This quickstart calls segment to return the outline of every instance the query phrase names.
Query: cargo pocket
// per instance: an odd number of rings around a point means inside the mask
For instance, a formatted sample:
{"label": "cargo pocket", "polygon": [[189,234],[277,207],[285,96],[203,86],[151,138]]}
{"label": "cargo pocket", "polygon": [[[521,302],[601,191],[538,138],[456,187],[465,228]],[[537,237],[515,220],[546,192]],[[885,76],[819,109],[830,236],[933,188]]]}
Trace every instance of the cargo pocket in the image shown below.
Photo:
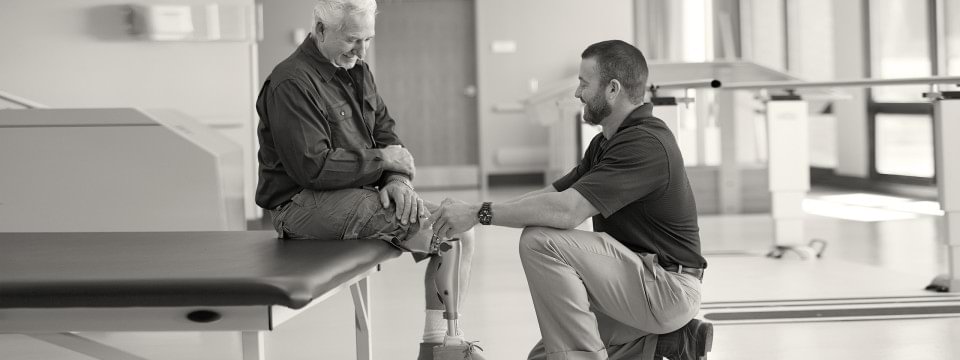
{"label": "cargo pocket", "polygon": [[346,223],[355,213],[352,189],[329,191],[317,191],[305,189],[295,196],[285,209],[279,222],[278,231],[284,232],[287,238],[299,239],[341,240]]}

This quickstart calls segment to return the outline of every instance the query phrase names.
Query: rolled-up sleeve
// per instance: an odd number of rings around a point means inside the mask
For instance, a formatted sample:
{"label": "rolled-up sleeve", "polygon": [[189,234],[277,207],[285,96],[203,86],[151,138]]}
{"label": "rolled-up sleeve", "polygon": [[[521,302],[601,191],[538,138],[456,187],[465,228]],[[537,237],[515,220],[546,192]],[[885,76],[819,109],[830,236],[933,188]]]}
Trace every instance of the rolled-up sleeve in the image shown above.
{"label": "rolled-up sleeve", "polygon": [[279,158],[287,174],[301,187],[317,190],[332,190],[346,188],[354,188],[375,183],[383,174],[383,166],[379,149],[345,149],[332,147],[330,123],[315,99],[318,95],[311,95],[302,84],[295,80],[286,80],[277,84],[272,92],[267,95],[267,111],[270,115],[273,141]]}

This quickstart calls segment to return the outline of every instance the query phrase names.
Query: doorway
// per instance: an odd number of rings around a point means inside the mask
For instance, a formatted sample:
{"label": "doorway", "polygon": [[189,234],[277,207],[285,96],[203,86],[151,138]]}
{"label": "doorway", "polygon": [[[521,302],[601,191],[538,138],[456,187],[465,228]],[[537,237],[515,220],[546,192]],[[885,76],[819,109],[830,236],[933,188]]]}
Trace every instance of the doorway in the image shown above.
{"label": "doorway", "polygon": [[475,8],[472,0],[395,0],[381,2],[377,19],[373,68],[378,88],[392,116],[397,122],[398,135],[416,159],[417,175],[413,182],[420,187],[475,187],[479,185],[476,84]]}

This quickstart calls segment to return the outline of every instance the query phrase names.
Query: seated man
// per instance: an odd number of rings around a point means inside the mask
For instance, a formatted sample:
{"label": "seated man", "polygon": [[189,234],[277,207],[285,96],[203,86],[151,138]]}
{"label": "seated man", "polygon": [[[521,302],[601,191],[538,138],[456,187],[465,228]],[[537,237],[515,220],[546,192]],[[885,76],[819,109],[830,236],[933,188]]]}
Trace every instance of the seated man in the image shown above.
{"label": "seated man", "polygon": [[[413,156],[402,145],[394,129],[395,123],[378,93],[371,71],[363,59],[374,35],[377,4],[374,0],[318,0],[314,13],[314,29],[293,54],[276,66],[266,80],[258,97],[259,179],[256,194],[256,203],[265,209],[280,237],[286,239],[298,238],[343,241],[387,241],[402,250],[413,252],[418,261],[431,256],[425,275],[426,318],[420,359],[431,359],[436,345],[463,345],[468,351],[474,348],[462,340],[462,331],[456,327],[457,303],[467,287],[473,250],[473,234],[466,230],[455,235],[460,241],[442,244],[423,221],[437,205],[423,202],[410,183],[415,172]],[[430,255],[438,250],[453,249],[446,260]]]}
{"label": "seated man", "polygon": [[[602,132],[593,139],[580,163],[570,173],[543,189],[500,204],[470,204],[446,198],[440,210],[433,213],[434,228],[441,235],[459,233],[479,224],[524,228],[519,241],[520,255],[537,315],[543,340],[532,349],[528,359],[702,359],[711,348],[713,325],[692,318],[699,312],[702,274],[707,264],[701,253],[696,206],[677,141],[663,121],[652,116],[652,105],[642,103],[649,69],[640,50],[623,41],[605,41],[591,45],[583,52],[576,95],[585,105],[583,120],[602,126]],[[573,229],[592,216],[595,233]]]}

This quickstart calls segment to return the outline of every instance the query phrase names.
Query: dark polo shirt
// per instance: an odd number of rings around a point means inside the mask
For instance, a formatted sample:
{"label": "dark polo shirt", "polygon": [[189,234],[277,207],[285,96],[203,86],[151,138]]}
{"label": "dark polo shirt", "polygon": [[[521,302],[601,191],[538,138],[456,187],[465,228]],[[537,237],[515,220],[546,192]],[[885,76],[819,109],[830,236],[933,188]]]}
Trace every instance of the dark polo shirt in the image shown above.
{"label": "dark polo shirt", "polygon": [[615,134],[609,140],[601,133],[592,140],[583,158],[576,168],[553,184],[558,191],[573,188],[585,197],[601,213],[593,218],[594,231],[607,233],[635,252],[657,254],[661,265],[681,264],[685,267],[706,268],[706,261],[701,254],[696,205],[683,162],[675,137],[663,121],[652,116],[652,104],[644,104],[628,115]]}
{"label": "dark polo shirt", "polygon": [[372,74],[367,64],[359,61],[351,70],[337,68],[319,52],[311,35],[286,59],[278,64],[266,80],[259,94],[256,106],[260,121],[257,129],[260,146],[258,155],[259,167],[259,180],[255,198],[258,205],[266,209],[274,209],[305,188],[322,191],[376,185],[388,174],[383,168],[378,148],[402,144],[394,130],[395,124],[377,91]]}

